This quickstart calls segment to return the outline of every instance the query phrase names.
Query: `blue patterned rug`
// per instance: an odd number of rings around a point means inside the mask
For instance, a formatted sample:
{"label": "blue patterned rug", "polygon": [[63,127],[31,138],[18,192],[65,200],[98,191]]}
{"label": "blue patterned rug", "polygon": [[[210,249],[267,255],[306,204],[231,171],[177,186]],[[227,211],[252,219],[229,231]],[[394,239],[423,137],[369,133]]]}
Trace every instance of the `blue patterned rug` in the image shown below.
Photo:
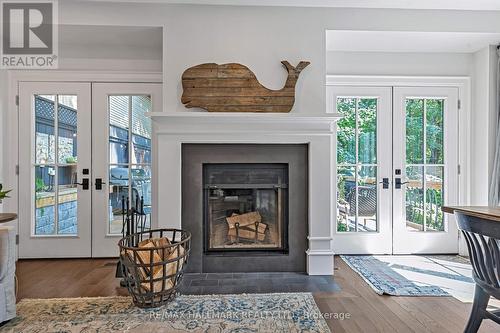
{"label": "blue patterned rug", "polygon": [[233,333],[262,332],[282,333],[291,332],[314,332],[321,333],[330,331],[310,293],[289,293],[287,294],[256,294],[179,296],[165,306],[154,309],[140,309],[134,306],[129,297],[65,298],[67,299],[24,299],[18,303],[18,316],[0,328],[0,332],[18,333],[79,332],[83,333],[98,332],[125,332],[132,333],[153,332],[157,333],[186,332],[229,332]]}
{"label": "blue patterned rug", "polygon": [[382,295],[384,294],[396,296],[450,296],[450,294],[438,286],[433,284],[433,282],[439,282],[448,279],[454,280],[461,279],[469,279],[447,270],[444,266],[437,264],[431,257],[419,256],[364,256],[360,255],[352,256],[343,255],[341,258],[372,287],[377,294]]}

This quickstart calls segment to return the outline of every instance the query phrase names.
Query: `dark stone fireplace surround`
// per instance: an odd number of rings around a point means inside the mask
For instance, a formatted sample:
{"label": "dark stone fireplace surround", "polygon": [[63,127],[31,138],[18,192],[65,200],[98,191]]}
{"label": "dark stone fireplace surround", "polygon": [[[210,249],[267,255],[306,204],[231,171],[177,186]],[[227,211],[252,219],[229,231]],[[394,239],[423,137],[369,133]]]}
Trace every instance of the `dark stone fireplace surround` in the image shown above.
{"label": "dark stone fireplace surround", "polygon": [[[308,191],[308,144],[182,144],[182,228],[192,232],[191,255],[187,271],[193,273],[263,272],[305,272],[308,228],[308,209],[307,205]],[[203,165],[207,163],[287,163],[289,171],[288,240],[289,250],[285,253],[238,253],[208,254],[204,252],[204,242],[203,171]]]}

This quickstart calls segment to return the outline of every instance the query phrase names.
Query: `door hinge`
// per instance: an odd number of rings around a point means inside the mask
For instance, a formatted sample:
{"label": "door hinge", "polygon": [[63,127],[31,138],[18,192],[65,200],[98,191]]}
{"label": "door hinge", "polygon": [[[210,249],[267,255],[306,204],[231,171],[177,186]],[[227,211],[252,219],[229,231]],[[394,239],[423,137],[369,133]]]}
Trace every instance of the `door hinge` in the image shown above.
{"label": "door hinge", "polygon": [[16,106],[19,106],[19,95],[16,95],[15,100]]}
{"label": "door hinge", "polygon": [[16,245],[20,244],[19,243],[19,234],[16,234]]}
{"label": "door hinge", "polygon": [[458,165],[457,168],[458,173],[460,176],[461,172],[461,165]]}
{"label": "door hinge", "polygon": [[19,175],[19,165],[16,165],[15,168],[15,174],[18,175]]}
{"label": "door hinge", "polygon": [[458,99],[457,104],[459,111],[461,108],[461,101],[462,100]]}

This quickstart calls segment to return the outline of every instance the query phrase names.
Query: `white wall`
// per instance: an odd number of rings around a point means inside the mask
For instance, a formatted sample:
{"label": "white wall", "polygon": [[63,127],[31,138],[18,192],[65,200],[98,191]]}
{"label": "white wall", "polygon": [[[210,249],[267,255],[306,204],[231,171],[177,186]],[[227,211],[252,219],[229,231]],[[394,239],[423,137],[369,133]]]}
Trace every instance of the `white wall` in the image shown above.
{"label": "white wall", "polygon": [[495,109],[496,99],[495,88],[496,90],[496,56],[494,47],[487,47],[473,54],[472,96],[471,123],[471,152],[470,156],[471,178],[470,195],[471,205],[488,205],[488,197],[489,183],[491,172],[492,160],[494,156],[496,128],[496,113]]}
{"label": "white wall", "polygon": [[59,58],[59,70],[70,71],[102,71],[111,72],[109,71],[134,72],[146,73],[148,72],[161,73],[162,69],[162,61],[160,60],[123,59],[111,59],[73,58]]}
{"label": "white wall", "polygon": [[467,76],[471,75],[472,60],[472,54],[464,53],[432,53],[366,52],[349,52],[327,51],[326,66],[327,74],[346,75],[386,75],[419,76]]}
{"label": "white wall", "polygon": [[110,26],[95,25],[91,26],[77,25],[59,25],[59,70],[86,70],[156,72],[161,72],[163,59],[162,38],[162,27]]}
{"label": "white wall", "polygon": [[165,112],[186,111],[180,102],[181,89],[180,76],[187,67],[205,62],[239,62],[247,65],[254,71],[261,82],[271,88],[280,88],[285,80],[285,73],[280,63],[284,58],[296,64],[299,60],[308,60],[312,63],[301,75],[297,91],[297,101],[293,112],[316,114],[324,113],[325,97],[324,85],[326,70],[325,30],[391,30],[428,31],[471,31],[500,32],[500,12],[430,11],[387,10],[322,8],[184,6],[153,4],[137,4],[89,3],[73,2],[60,2],[60,20],[67,24],[130,25],[156,25],[165,27],[165,47],[163,67],[165,78]]}
{"label": "white wall", "polygon": [[[8,92],[7,85],[8,87],[7,70],[0,70],[0,131],[1,129],[0,136],[0,183],[4,184],[3,171],[3,164],[6,163],[4,152],[3,148],[7,141],[6,128],[6,122],[5,122],[7,111],[7,100]],[[3,204],[0,204],[0,212],[4,211],[3,210]]]}
{"label": "white wall", "polygon": [[496,137],[498,129],[498,90],[500,87],[497,87],[497,76],[498,56],[496,50],[496,46],[489,46],[489,85],[488,108],[488,126],[489,124],[488,133],[488,160],[487,162],[489,167],[488,174],[488,186],[491,182],[491,178],[493,170],[493,164],[496,148]]}

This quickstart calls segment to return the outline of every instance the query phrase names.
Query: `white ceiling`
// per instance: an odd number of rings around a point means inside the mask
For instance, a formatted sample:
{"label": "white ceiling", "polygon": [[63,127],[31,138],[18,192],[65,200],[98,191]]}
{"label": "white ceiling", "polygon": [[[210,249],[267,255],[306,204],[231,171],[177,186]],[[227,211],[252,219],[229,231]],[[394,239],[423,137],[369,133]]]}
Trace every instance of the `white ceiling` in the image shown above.
{"label": "white ceiling", "polygon": [[500,0],[84,0],[87,1],[112,2],[164,3],[175,4],[194,4],[217,5],[254,6],[288,6],[311,7],[338,7],[361,8],[384,8],[407,9],[439,9],[462,10],[500,10]]}
{"label": "white ceiling", "polygon": [[498,45],[500,42],[500,33],[473,33],[451,32],[414,32],[392,31],[342,31],[337,30],[326,32],[327,51],[369,52],[410,52],[471,53],[475,52],[489,45]]}

